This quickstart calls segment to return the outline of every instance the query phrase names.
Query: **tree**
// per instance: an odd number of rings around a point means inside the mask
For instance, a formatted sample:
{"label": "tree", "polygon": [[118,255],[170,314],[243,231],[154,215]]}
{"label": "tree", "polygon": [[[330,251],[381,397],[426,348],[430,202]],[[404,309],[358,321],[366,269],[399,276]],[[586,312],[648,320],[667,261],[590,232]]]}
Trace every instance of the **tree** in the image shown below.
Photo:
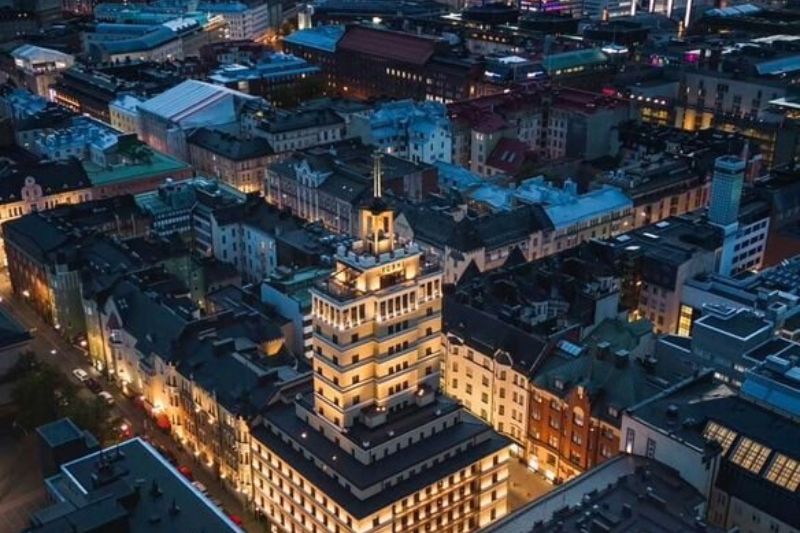
{"label": "tree", "polygon": [[12,390],[12,398],[18,409],[18,418],[17,423],[22,427],[30,430],[60,417],[60,407],[75,395],[75,390],[54,368],[37,360],[34,355],[30,355],[26,361],[27,370],[23,372],[19,380]]}
{"label": "tree", "polygon": [[67,416],[79,427],[84,430],[91,432],[101,443],[107,443],[114,440],[117,435],[110,414],[110,407],[100,398],[96,397],[88,400],[80,399],[69,403],[62,411],[62,416]]}
{"label": "tree", "polygon": [[15,368],[20,377],[12,391],[12,397],[18,412],[17,422],[23,429],[32,430],[39,426],[63,417],[69,417],[79,428],[91,432],[102,444],[112,441],[116,436],[109,406],[100,398],[96,397],[86,399],[79,396],[79,389],[53,366],[40,360],[34,354],[30,353],[22,356]]}

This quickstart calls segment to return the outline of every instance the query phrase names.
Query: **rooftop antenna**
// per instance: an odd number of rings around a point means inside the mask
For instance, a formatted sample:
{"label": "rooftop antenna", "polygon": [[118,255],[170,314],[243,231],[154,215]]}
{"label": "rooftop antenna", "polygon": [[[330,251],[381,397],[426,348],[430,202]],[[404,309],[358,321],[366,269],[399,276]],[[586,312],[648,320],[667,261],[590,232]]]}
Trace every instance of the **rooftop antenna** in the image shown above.
{"label": "rooftop antenna", "polygon": [[373,154],[373,196],[376,198],[381,198],[382,193],[381,192],[382,163],[382,153],[377,150]]}

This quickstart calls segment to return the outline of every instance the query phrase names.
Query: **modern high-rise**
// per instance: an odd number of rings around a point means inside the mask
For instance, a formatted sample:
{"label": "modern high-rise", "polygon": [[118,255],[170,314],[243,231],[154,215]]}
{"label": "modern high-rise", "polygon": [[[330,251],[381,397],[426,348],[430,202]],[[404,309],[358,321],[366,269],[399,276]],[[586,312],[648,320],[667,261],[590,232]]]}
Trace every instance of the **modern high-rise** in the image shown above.
{"label": "modern high-rise", "polygon": [[339,247],[333,274],[312,290],[313,358],[313,388],[295,388],[265,412],[263,425],[254,429],[254,505],[266,514],[276,531],[374,532],[473,531],[506,514],[510,441],[465,411],[458,403],[440,393],[442,273],[438,266],[428,263],[416,243],[400,241],[394,230],[394,212],[381,196],[381,158],[374,156],[373,196],[359,211],[360,238],[350,247]]}
{"label": "modern high-rise", "polygon": [[726,226],[737,221],[744,179],[745,163],[741,158],[734,156],[723,156],[716,159],[712,183],[709,210],[709,221],[720,226]]}
{"label": "modern high-rise", "polygon": [[744,178],[745,162],[740,158],[733,156],[722,156],[715,160],[708,213],[709,222],[722,228],[724,235],[724,240],[717,268],[717,272],[726,276],[732,274],[737,242],[738,219]]}

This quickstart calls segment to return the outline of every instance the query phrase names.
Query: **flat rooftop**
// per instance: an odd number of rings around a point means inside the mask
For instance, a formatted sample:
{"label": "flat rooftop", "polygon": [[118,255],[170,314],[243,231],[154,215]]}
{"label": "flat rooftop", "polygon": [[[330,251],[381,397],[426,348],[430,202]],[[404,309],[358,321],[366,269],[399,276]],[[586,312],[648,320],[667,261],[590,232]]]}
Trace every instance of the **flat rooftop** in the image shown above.
{"label": "flat rooftop", "polygon": [[47,444],[54,448],[83,437],[83,433],[70,418],[63,418],[41,426],[36,429],[37,433],[44,439]]}
{"label": "flat rooftop", "polygon": [[696,325],[701,324],[710,328],[722,331],[744,339],[749,338],[765,329],[771,327],[771,323],[765,319],[752,313],[746,312],[737,312],[727,316],[719,316],[715,314],[708,314],[703,316],[697,320]]}
{"label": "flat rooftop", "polygon": [[129,163],[119,167],[108,169],[99,166],[90,161],[84,161],[83,166],[93,186],[111,185],[139,179],[146,179],[153,176],[183,171],[189,168],[188,164],[157,151],[151,149],[151,155],[149,160],[135,163]]}
{"label": "flat rooftop", "polygon": [[484,533],[577,532],[621,532],[644,531],[649,533],[696,532],[722,532],[717,529],[695,519],[691,510],[706,502],[704,497],[681,478],[678,473],[653,460],[637,456],[620,455],[581,475],[484,530]]}
{"label": "flat rooftop", "polygon": [[58,499],[72,506],[59,513],[48,513],[49,508],[42,510],[37,516],[49,516],[48,521],[32,531],[86,531],[112,524],[119,524],[118,520],[126,520],[130,532],[235,532],[241,531],[224,513],[196,488],[147,443],[138,437],[109,448],[96,452],[62,465],[60,473],[46,480],[50,491],[57,493]]}
{"label": "flat rooftop", "polygon": [[[363,518],[425,487],[451,475],[479,460],[508,446],[510,441],[467,413],[463,412],[462,421],[398,452],[386,456],[368,465],[361,463],[298,417],[293,403],[272,406],[265,415],[266,423],[292,439],[287,441],[269,427],[259,426],[253,430],[253,436],[317,487],[354,517]],[[474,442],[467,449],[427,468],[422,467],[420,472],[365,500],[360,499],[338,481],[339,477],[357,487],[365,488],[390,481],[396,475],[419,467],[431,458],[466,442]],[[324,471],[309,459],[309,455],[324,463]],[[383,426],[381,430],[386,431],[391,428]]]}

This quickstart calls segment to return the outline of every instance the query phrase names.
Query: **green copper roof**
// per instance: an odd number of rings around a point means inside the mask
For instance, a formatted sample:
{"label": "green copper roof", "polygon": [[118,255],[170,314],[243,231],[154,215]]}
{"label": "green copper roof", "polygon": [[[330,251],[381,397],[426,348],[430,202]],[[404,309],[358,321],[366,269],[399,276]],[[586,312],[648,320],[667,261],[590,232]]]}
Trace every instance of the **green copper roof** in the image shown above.
{"label": "green copper roof", "polygon": [[182,171],[189,168],[189,164],[151,149],[149,157],[136,162],[129,162],[123,165],[107,168],[103,168],[90,161],[84,161],[83,166],[93,186],[100,186],[141,179],[146,179],[156,175]]}
{"label": "green copper roof", "polygon": [[606,63],[608,59],[606,55],[600,50],[595,48],[579,50],[545,56],[543,62],[543,67],[549,72],[584,66],[594,65]]}

